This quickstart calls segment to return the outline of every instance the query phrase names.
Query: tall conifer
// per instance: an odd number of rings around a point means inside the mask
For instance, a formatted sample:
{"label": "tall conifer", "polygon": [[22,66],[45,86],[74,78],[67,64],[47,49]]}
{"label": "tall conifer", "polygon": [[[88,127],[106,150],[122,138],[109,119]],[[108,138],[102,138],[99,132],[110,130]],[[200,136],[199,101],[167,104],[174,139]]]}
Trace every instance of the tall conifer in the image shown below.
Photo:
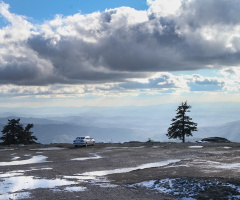
{"label": "tall conifer", "polygon": [[182,102],[182,104],[176,109],[177,113],[176,117],[172,119],[172,121],[171,125],[168,129],[168,133],[165,135],[167,135],[169,139],[174,138],[174,139],[177,138],[181,139],[184,144],[185,140],[185,137],[188,136],[192,136],[192,131],[197,131],[197,123],[191,122],[192,118],[191,118],[185,113],[190,112],[191,106],[189,105],[187,105],[187,100],[186,102]]}

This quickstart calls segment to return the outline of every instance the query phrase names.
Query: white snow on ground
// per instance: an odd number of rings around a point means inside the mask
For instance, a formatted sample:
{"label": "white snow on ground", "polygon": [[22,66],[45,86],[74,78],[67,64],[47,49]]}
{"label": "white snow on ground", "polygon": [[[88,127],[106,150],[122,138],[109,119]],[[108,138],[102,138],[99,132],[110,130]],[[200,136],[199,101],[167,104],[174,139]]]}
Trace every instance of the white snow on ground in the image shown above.
{"label": "white snow on ground", "polygon": [[37,156],[33,156],[32,158],[24,160],[17,160],[9,162],[0,162],[0,166],[6,166],[19,165],[23,165],[37,163],[42,163],[49,162],[51,161],[46,161],[46,160],[48,157],[41,155]]}
{"label": "white snow on ground", "polygon": [[3,173],[0,173],[0,178],[6,178],[16,176],[23,176],[25,172],[37,170],[52,170],[52,168],[32,168],[28,170],[16,170]]}
{"label": "white snow on ground", "polygon": [[66,148],[52,147],[50,148],[41,148],[35,149],[31,149],[29,150],[36,151],[44,151],[47,150],[45,151],[54,150],[64,150],[68,148]]}
{"label": "white snow on ground", "polygon": [[198,165],[203,168],[211,169],[212,171],[212,168],[222,169],[235,170],[240,170],[240,163],[237,162],[233,163],[234,162],[229,163],[225,163],[216,161],[202,160],[195,160],[193,161],[188,163],[189,166],[194,165],[194,166]]}
{"label": "white snow on ground", "polygon": [[15,149],[0,149],[0,151],[6,151],[13,150]]}
{"label": "white snow on ground", "polygon": [[129,147],[105,147],[105,149],[129,149]]}
{"label": "white snow on ground", "polygon": [[223,147],[221,148],[227,149],[231,149],[233,147]]}
{"label": "white snow on ground", "polygon": [[[0,174],[0,200],[13,199],[30,198],[30,192],[20,192],[23,190],[31,190],[39,188],[55,188],[59,186],[69,186],[64,189],[64,190],[71,191],[83,191],[87,188],[83,187],[71,187],[71,185],[79,183],[74,181],[69,181],[65,179],[55,178],[57,179],[43,179],[32,176],[24,176],[24,173],[27,171],[38,170],[36,169],[31,169],[33,170],[23,170],[11,171],[4,174]],[[39,170],[46,170],[51,169],[53,168],[40,168]]]}
{"label": "white snow on ground", "polygon": [[117,150],[121,150],[128,149],[129,150],[134,149],[145,148],[145,146],[140,146],[136,147],[105,147],[105,149],[111,150],[112,149]]}
{"label": "white snow on ground", "polygon": [[97,171],[82,173],[84,174],[79,174],[77,175],[84,176],[104,176],[112,174],[121,173],[127,173],[135,170],[151,168],[156,167],[160,167],[175,163],[182,161],[180,160],[166,160],[168,161],[164,161],[153,163],[142,164],[142,165],[136,167],[122,168],[110,170]]}
{"label": "white snow on ground", "polygon": [[31,196],[29,192],[20,192],[18,193],[14,193],[6,195],[2,194],[4,195],[0,195],[0,200],[7,200],[5,199],[14,200],[27,199],[31,198],[29,197]]}
{"label": "white snow on ground", "polygon": [[1,192],[0,199],[9,199],[9,195],[12,193],[21,191],[22,190],[32,190],[38,188],[54,188],[58,186],[62,186],[67,185],[77,184],[77,182],[65,180],[66,179],[56,179],[52,180],[44,179],[39,179],[33,176],[16,176],[12,177],[9,177],[1,181],[0,190]]}
{"label": "white snow on ground", "polygon": [[175,160],[170,160],[153,163],[149,163],[140,165],[136,167],[122,168],[121,168],[110,170],[97,171],[87,172],[80,174],[76,174],[72,176],[64,176],[64,178],[69,179],[77,179],[82,181],[83,180],[90,180],[90,182],[101,187],[115,187],[118,185],[110,184],[109,182],[105,176],[107,175],[119,173],[127,173],[136,170],[151,168],[156,167],[161,167],[176,163],[182,161],[177,159]]}
{"label": "white snow on ground", "polygon": [[4,174],[0,174],[0,178],[8,178],[14,176],[18,176],[22,175],[24,171],[22,170],[18,170],[16,171],[8,172]]}
{"label": "white snow on ground", "polygon": [[[143,187],[148,188],[151,190],[155,190],[161,193],[169,194],[178,196],[180,200],[195,200],[194,196],[198,195],[201,191],[207,191],[210,186],[212,187],[216,187],[220,186],[223,189],[222,187],[235,189],[235,191],[240,193],[240,187],[235,185],[218,181],[214,180],[203,180],[195,178],[190,178],[185,177],[181,178],[169,178],[158,180],[151,180],[125,186],[132,187]],[[229,194],[228,193],[229,199],[233,199],[230,197],[236,197],[236,199],[240,199],[240,195],[235,195],[235,196],[230,193]]]}
{"label": "white snow on ground", "polygon": [[64,190],[71,192],[82,191],[84,191],[88,189],[85,187],[81,187],[77,186],[79,187],[66,187]]}
{"label": "white snow on ground", "polygon": [[82,161],[94,159],[98,159],[102,158],[102,157],[96,154],[93,155],[95,156],[89,157],[76,158],[70,159],[73,161]]}
{"label": "white snow on ground", "polygon": [[203,148],[203,146],[188,146],[188,148],[198,148],[196,149],[200,148]]}
{"label": "white snow on ground", "polygon": [[21,157],[15,156],[17,157],[13,157],[12,160],[16,160],[20,158]]}
{"label": "white snow on ground", "polygon": [[212,166],[212,167],[231,170],[237,169],[240,170],[240,163],[224,163],[209,161],[205,161]]}

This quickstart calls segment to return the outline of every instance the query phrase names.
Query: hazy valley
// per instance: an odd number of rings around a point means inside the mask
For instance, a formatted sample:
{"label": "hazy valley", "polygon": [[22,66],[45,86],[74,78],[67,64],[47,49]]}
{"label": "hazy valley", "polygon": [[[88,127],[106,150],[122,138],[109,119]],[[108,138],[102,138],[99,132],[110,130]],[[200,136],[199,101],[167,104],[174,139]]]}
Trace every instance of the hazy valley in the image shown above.
{"label": "hazy valley", "polygon": [[[22,124],[33,123],[34,127],[32,130],[37,137],[39,142],[44,144],[55,143],[71,143],[77,136],[84,135],[89,135],[95,138],[97,142],[115,142],[138,141],[147,141],[149,138],[156,141],[160,141],[164,142],[169,141],[166,136],[167,130],[171,122],[171,120],[175,115],[176,106],[172,104],[168,104],[163,106],[129,107],[123,107],[115,108],[109,107],[105,108],[93,107],[83,107],[61,110],[56,108],[46,109],[30,109],[29,112],[21,112],[21,110],[10,110],[2,112],[0,120],[0,128],[7,124],[7,119],[20,118]],[[237,104],[221,105],[211,104],[212,106],[194,105],[192,110],[189,114],[198,125],[198,132],[193,132],[193,137],[187,138],[187,141],[195,141],[201,138],[215,136],[224,137],[232,141],[236,141],[240,142],[239,136],[240,124],[239,112],[240,108]],[[221,106],[221,111],[217,108]],[[227,112],[222,112],[224,108]]]}

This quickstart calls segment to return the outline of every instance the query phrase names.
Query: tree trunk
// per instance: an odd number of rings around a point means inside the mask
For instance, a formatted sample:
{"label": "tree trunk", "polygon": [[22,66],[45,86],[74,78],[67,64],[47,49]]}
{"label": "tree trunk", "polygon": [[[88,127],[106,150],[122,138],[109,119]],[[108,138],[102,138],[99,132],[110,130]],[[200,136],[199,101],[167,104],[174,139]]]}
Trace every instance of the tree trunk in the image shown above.
{"label": "tree trunk", "polygon": [[183,137],[182,142],[185,143],[185,134],[183,134]]}
{"label": "tree trunk", "polygon": [[183,122],[182,135],[182,139],[183,137],[182,142],[185,143],[185,110],[184,108],[183,118]]}

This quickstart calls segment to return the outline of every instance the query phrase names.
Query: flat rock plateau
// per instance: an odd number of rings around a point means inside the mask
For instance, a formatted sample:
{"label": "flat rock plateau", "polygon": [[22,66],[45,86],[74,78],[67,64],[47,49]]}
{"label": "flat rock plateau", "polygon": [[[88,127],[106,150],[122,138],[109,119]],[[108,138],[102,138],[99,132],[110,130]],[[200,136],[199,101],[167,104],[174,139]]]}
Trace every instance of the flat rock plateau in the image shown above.
{"label": "flat rock plateau", "polygon": [[153,199],[219,199],[240,199],[240,143],[189,143],[129,142],[127,143],[97,143],[93,146],[75,148],[72,144],[54,144],[44,145],[40,144],[25,146],[0,146],[0,199],[86,199],[98,200],[115,199],[144,199],[148,200]]}

